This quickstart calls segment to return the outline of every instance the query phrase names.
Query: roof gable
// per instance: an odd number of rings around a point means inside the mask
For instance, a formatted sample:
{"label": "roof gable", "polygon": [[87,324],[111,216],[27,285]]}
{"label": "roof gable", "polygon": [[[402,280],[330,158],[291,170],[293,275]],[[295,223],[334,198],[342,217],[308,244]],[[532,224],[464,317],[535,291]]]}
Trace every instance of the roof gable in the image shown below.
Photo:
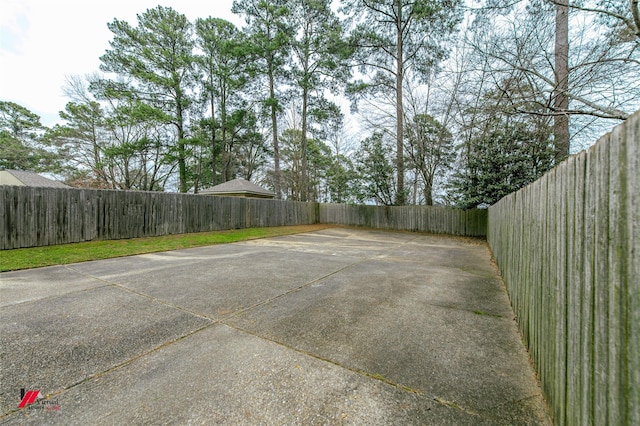
{"label": "roof gable", "polygon": [[276,195],[272,192],[241,178],[238,178],[200,191],[199,193],[203,195],[224,195],[239,194],[254,195],[264,197],[273,197]]}
{"label": "roof gable", "polygon": [[0,184],[5,185],[11,185],[35,187],[71,188],[71,187],[55,180],[49,179],[34,172],[13,170],[0,170]]}

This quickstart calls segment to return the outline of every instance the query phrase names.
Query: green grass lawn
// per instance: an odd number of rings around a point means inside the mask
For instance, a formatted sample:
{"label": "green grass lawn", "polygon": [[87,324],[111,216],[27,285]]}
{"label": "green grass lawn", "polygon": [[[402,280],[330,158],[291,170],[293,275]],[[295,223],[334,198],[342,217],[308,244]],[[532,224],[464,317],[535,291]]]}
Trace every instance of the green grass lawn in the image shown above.
{"label": "green grass lawn", "polygon": [[298,226],[255,228],[186,234],[119,240],[97,241],[40,247],[6,250],[0,251],[0,272],[25,269],[103,259],[155,252],[229,243],[260,238],[279,236],[314,231],[330,227],[330,225],[302,225]]}

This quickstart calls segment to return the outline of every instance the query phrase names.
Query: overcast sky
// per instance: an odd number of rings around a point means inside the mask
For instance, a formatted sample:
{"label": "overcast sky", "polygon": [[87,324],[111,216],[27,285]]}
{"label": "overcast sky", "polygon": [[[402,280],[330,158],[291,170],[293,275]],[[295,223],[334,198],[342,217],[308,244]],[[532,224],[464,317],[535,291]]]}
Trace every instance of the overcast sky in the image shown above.
{"label": "overcast sky", "polygon": [[89,74],[99,70],[99,57],[108,49],[112,34],[106,25],[115,18],[137,25],[136,15],[158,5],[168,6],[185,15],[193,22],[196,18],[217,17],[229,20],[240,27],[244,21],[230,12],[232,0],[52,0],[0,0],[0,100],[15,102],[40,115],[44,125],[51,126],[59,121],[58,112],[64,109],[67,102],[62,90],[65,83],[65,76]]}

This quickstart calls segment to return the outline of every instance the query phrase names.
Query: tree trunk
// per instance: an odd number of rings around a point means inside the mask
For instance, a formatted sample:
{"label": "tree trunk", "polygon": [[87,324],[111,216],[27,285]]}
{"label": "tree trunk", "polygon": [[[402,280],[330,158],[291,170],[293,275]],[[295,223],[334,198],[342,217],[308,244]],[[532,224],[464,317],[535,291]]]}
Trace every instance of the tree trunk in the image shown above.
{"label": "tree trunk", "polygon": [[221,122],[221,128],[222,132],[221,136],[222,156],[222,181],[225,182],[232,180],[231,159],[231,152],[230,145],[227,140],[228,136],[228,130],[226,101],[227,97],[226,88],[224,84],[221,84],[220,106]]}
{"label": "tree trunk", "polygon": [[[214,94],[212,89],[210,94],[211,108],[211,139],[212,171],[212,186],[217,186],[217,175],[216,152],[216,134],[215,123],[215,101]],[[211,77],[210,82],[211,89],[213,87],[213,82]]]}
{"label": "tree trunk", "polygon": [[308,201],[309,186],[308,175],[307,146],[307,120],[308,98],[308,90],[305,83],[305,87],[303,88],[302,105],[302,118],[301,153],[301,194],[300,201]]}
{"label": "tree trunk", "polygon": [[424,179],[424,191],[423,189],[425,200],[425,205],[430,206],[434,205],[433,204],[433,177],[431,176],[426,176]]}
{"label": "tree trunk", "polygon": [[178,151],[179,183],[179,192],[186,193],[188,189],[186,178],[186,156],[184,144],[184,128],[183,130],[184,123],[182,102],[182,98],[179,93],[176,98],[177,110],[177,121],[178,139],[177,143]]}
{"label": "tree trunk", "polygon": [[567,0],[556,0],[556,19],[555,42],[555,88],[553,108],[554,110],[554,125],[555,164],[557,164],[569,156],[569,127],[568,102],[569,67],[568,60],[569,56],[568,27],[568,4]]}
{"label": "tree trunk", "polygon": [[640,2],[637,0],[630,0],[630,7],[633,19],[635,26],[635,35],[640,38],[640,10],[639,6]]}
{"label": "tree trunk", "polygon": [[280,163],[277,122],[277,106],[275,102],[275,88],[274,77],[273,62],[271,59],[268,63],[268,70],[269,88],[272,130],[272,137],[274,153],[274,189],[277,199],[282,199],[281,188],[281,180]]}
{"label": "tree trunk", "polygon": [[402,4],[400,0],[396,0],[397,12],[397,19],[396,23],[397,35],[396,81],[396,113],[397,117],[396,128],[396,148],[397,184],[396,205],[405,205],[404,174],[404,162],[403,131],[404,118],[403,109],[403,81],[404,71],[402,25]]}

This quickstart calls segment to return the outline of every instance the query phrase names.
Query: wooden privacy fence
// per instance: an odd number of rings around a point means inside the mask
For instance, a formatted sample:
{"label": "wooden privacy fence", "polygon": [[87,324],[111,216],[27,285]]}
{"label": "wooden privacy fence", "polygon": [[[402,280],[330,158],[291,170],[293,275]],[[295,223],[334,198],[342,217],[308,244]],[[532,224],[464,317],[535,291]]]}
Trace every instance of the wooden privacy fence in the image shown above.
{"label": "wooden privacy fence", "polygon": [[95,240],[117,239],[253,227],[280,226],[318,223],[317,204],[263,199],[222,197],[169,193],[49,188],[35,188],[15,186],[0,186],[0,249],[50,245]]}
{"label": "wooden privacy fence", "polygon": [[423,206],[377,206],[334,204],[320,204],[320,223],[360,226],[391,230],[402,230],[435,233],[442,233],[454,235],[483,237],[486,235],[487,209],[464,210],[441,207]]}
{"label": "wooden privacy fence", "polygon": [[640,425],[640,111],[584,152],[572,157],[529,186],[504,198],[489,209],[488,240],[505,281],[520,328],[536,367],[557,425]]}
{"label": "wooden privacy fence", "polygon": [[42,246],[94,240],[117,239],[240,228],[325,223],[399,230],[405,230],[473,236],[485,236],[487,210],[471,210],[467,211],[438,207],[414,206],[392,207],[306,203],[263,199],[224,197],[169,193],[0,186],[0,249]]}

